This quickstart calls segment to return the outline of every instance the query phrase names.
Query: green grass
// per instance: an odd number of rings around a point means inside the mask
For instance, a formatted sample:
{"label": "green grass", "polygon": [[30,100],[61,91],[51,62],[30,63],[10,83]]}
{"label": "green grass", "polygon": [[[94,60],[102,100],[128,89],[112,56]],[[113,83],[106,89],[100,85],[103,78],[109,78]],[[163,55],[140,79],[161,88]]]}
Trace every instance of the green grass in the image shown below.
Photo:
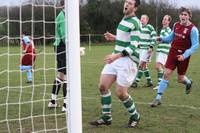
{"label": "green grass", "polygon": [[[101,112],[100,99],[98,88],[98,84],[100,73],[104,65],[103,60],[104,56],[110,53],[113,49],[113,45],[96,45],[91,47],[90,51],[86,46],[86,55],[81,58],[82,103],[83,131],[85,133],[133,133],[198,133],[200,130],[200,97],[200,86],[199,55],[199,51],[193,55],[187,75],[194,80],[192,93],[189,95],[185,95],[185,90],[183,85],[177,83],[177,77],[176,70],[170,80],[169,86],[162,99],[163,105],[157,108],[150,108],[148,103],[152,101],[156,94],[156,91],[142,86],[146,83],[144,76],[137,89],[130,88],[129,91],[133,97],[137,108],[141,115],[141,120],[139,126],[134,129],[129,129],[122,127],[127,123],[129,115],[123,106],[119,101],[115,95],[115,84],[112,88],[112,108],[113,122],[111,126],[93,127],[88,124],[89,121],[94,120],[99,117]],[[12,72],[7,72],[3,73],[2,71],[8,68],[8,56],[0,56],[0,88],[4,87],[7,89],[0,89],[0,133],[4,133],[8,132],[7,123],[9,124],[11,132],[14,133],[20,132],[20,124],[21,126],[21,131],[27,133],[34,131],[44,130],[44,126],[48,130],[56,128],[55,122],[57,122],[57,128],[65,128],[66,126],[65,114],[61,113],[61,109],[54,110],[50,110],[47,108],[47,104],[50,98],[52,83],[55,77],[55,56],[52,54],[43,54],[42,52],[37,56],[36,63],[36,71],[34,73],[34,86],[26,85],[26,77],[25,73],[20,74],[18,71],[12,71],[18,69],[19,61],[19,55],[9,56],[9,69]],[[150,65],[150,69],[154,83],[155,85],[157,80],[156,78],[155,61],[155,55]],[[14,54],[19,53],[20,49],[17,47],[10,47],[9,51]],[[53,47],[46,47],[46,53],[53,53]],[[0,54],[5,53],[8,51],[6,47],[1,47]],[[62,90],[59,94],[59,104],[62,104]],[[18,118],[25,118],[19,121]],[[65,132],[65,130],[61,130],[60,132]],[[29,118],[33,115],[33,119]],[[20,101],[24,104],[19,104]],[[53,130],[52,133],[57,131]],[[42,49],[41,47],[36,49]],[[46,68],[44,69],[38,69],[40,68]],[[10,104],[5,104],[7,102]],[[6,113],[6,108],[8,109]]]}

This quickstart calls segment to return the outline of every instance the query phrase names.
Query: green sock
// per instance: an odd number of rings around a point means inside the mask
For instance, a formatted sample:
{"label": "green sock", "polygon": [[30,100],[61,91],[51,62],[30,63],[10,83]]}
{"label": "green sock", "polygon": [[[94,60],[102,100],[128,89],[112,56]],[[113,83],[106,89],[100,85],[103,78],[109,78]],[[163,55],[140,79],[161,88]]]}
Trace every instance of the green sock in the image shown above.
{"label": "green sock", "polygon": [[150,77],[149,69],[147,67],[144,71],[144,74],[148,83],[152,82],[151,75]]}
{"label": "green sock", "polygon": [[101,95],[102,112],[102,117],[101,118],[106,121],[111,121],[112,120],[111,113],[111,92],[107,93],[109,94]]}
{"label": "green sock", "polygon": [[134,120],[138,120],[140,116],[138,112],[137,112],[132,98],[129,94],[129,96],[126,100],[122,101],[125,107],[128,111],[130,115],[130,119]]}
{"label": "green sock", "polygon": [[159,69],[157,75],[158,81],[158,85],[162,79],[164,72],[164,70],[163,69]]}
{"label": "green sock", "polygon": [[143,75],[143,70],[139,69],[138,74],[137,72],[136,80],[135,80],[137,83],[140,82],[141,79]]}

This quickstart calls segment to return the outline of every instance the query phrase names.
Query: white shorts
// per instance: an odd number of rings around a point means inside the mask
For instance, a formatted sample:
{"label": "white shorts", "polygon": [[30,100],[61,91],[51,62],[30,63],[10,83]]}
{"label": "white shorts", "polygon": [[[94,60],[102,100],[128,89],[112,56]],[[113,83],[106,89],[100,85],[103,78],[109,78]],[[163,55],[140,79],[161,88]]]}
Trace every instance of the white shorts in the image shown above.
{"label": "white shorts", "polygon": [[167,60],[168,55],[160,52],[156,52],[156,63],[161,63],[162,65],[166,65],[165,64]]}
{"label": "white shorts", "polygon": [[123,87],[127,87],[126,88],[130,87],[134,80],[136,76],[137,72],[137,67],[136,63],[132,61],[129,57],[121,57],[110,64],[106,64],[103,69],[101,73],[102,75],[105,74],[116,75],[116,80],[117,84]]}
{"label": "white shorts", "polygon": [[146,63],[151,62],[151,59],[153,54],[149,54],[148,51],[149,50],[141,49],[139,51],[140,58],[140,62],[143,61],[144,62],[148,62]]}

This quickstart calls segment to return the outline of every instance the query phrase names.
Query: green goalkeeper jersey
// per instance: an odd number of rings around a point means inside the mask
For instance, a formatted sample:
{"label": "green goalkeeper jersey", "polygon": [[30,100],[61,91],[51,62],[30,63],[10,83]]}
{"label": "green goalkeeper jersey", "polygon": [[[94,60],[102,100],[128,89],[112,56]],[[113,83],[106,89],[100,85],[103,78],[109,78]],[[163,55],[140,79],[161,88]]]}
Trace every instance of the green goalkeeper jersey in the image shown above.
{"label": "green goalkeeper jersey", "polygon": [[148,24],[144,26],[143,26],[141,30],[140,41],[140,43],[139,48],[141,49],[145,49],[147,50],[150,46],[153,47],[156,45],[156,32],[153,26],[149,24]]}
{"label": "green goalkeeper jersey", "polygon": [[54,45],[57,46],[60,44],[61,40],[65,43],[65,33],[66,35],[65,28],[65,13],[63,9],[58,15],[56,18],[56,34],[55,32],[56,36],[56,39]]}
{"label": "green goalkeeper jersey", "polygon": [[123,18],[119,24],[117,28],[116,38],[115,49],[113,52],[114,53],[118,53],[123,51],[124,50],[128,53],[130,58],[137,64],[139,63],[139,54],[136,49],[137,49],[139,42],[140,38],[139,36],[140,34],[141,24],[140,20],[136,17],[131,17],[129,18]]}
{"label": "green goalkeeper jersey", "polygon": [[[169,43],[162,43],[162,42],[158,44],[157,49],[156,51],[159,52],[166,54],[170,53],[169,52],[169,48],[170,50],[171,44]],[[170,27],[166,27],[162,29],[161,29],[160,33],[160,37],[164,37],[169,35],[171,31]]]}

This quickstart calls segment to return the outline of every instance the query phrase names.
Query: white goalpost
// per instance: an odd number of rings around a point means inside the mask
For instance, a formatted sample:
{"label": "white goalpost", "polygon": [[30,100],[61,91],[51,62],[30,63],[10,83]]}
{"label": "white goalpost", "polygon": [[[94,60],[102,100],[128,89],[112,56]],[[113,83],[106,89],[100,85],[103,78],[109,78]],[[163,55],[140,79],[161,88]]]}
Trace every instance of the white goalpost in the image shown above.
{"label": "white goalpost", "polygon": [[68,26],[66,27],[66,31],[68,31],[68,40],[66,40],[68,45],[67,50],[68,48],[68,59],[67,57],[68,63],[68,67],[67,65],[68,73],[68,77],[69,97],[69,102],[68,121],[68,129],[69,133],[82,133],[82,116],[81,95],[81,91],[80,68],[80,40],[79,21],[79,0],[68,0],[65,4],[65,11],[68,16],[66,17],[66,21]]}
{"label": "white goalpost", "polygon": [[[58,107],[51,109],[47,106],[51,99],[53,82],[57,75],[57,68],[56,55],[53,44],[55,40],[56,18],[61,10],[59,4],[60,0],[19,0],[12,5],[12,1],[8,2],[10,5],[0,5],[0,82],[0,133],[45,133],[53,132],[57,133],[61,133],[65,132],[70,133],[82,133],[82,115],[81,92],[81,79],[80,56],[80,43],[79,10],[79,0],[65,0],[65,28],[66,35],[65,39],[66,49],[67,93],[67,111],[63,113],[62,108],[63,103],[62,88],[57,96],[56,102],[58,103]],[[31,82],[27,82],[28,79],[28,70],[22,70],[21,67],[20,59],[24,54],[21,45],[23,31],[28,31],[28,35],[32,38],[36,52],[36,58],[35,65],[29,70],[32,74]]]}

